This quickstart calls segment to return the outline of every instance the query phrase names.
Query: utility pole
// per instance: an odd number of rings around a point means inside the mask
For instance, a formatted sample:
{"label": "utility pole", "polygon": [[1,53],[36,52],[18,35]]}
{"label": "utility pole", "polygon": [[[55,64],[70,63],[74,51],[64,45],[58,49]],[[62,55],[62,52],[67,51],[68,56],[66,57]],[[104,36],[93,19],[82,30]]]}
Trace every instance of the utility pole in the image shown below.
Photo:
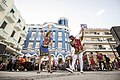
{"label": "utility pole", "polygon": [[116,58],[120,66],[120,63],[118,57],[117,57],[113,48],[110,42],[109,43],[109,38],[107,39],[109,46],[110,44],[110,48],[111,48],[113,53],[115,57],[115,60]]}

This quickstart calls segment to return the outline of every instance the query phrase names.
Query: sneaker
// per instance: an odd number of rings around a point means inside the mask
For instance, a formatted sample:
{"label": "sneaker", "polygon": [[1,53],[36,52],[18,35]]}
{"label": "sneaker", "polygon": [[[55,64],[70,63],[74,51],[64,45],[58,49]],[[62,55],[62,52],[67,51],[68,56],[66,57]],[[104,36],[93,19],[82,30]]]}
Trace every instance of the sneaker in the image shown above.
{"label": "sneaker", "polygon": [[26,71],[27,71],[27,69],[23,70]]}
{"label": "sneaker", "polygon": [[11,70],[14,71],[14,69]]}
{"label": "sneaker", "polygon": [[44,72],[45,70],[46,69],[41,70]]}
{"label": "sneaker", "polygon": [[79,71],[82,73],[83,73],[83,71]]}
{"label": "sneaker", "polygon": [[17,71],[19,71],[18,68]]}
{"label": "sneaker", "polygon": [[66,70],[67,70],[72,73],[73,73],[73,70],[69,68],[66,68]]}

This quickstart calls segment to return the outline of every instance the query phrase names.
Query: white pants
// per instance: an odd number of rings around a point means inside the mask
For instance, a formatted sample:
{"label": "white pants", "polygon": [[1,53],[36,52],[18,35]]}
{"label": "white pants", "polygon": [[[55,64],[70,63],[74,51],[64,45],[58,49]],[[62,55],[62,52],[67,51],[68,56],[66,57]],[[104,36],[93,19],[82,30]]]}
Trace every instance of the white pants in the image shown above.
{"label": "white pants", "polygon": [[83,72],[83,52],[84,52],[84,51],[79,54],[75,54],[71,57],[73,57],[72,63],[72,67],[70,64],[70,68],[74,70],[75,70],[75,66],[74,66],[76,62],[77,59],[79,59],[80,63],[80,72]]}

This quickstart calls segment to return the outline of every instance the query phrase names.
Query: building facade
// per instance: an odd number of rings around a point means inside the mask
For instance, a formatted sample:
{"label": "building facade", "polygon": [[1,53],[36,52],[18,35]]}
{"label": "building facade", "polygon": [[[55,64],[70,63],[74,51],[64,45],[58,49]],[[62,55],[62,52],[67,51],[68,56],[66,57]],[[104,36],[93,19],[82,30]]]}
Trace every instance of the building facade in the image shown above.
{"label": "building facade", "polygon": [[[7,54],[11,53],[10,54],[14,53],[17,54],[21,54],[22,48],[24,41],[26,38],[27,33],[26,29],[27,30],[26,26],[25,21],[21,16],[19,10],[18,11],[14,4],[14,1],[12,0],[0,0],[0,49],[2,49],[3,49],[4,50],[2,51],[1,52],[0,54]],[[3,46],[5,46],[4,49]]]}
{"label": "building facade", "polygon": [[110,30],[117,44],[117,45],[116,49],[119,55],[120,58],[120,26],[113,26]]}
{"label": "building facade", "polygon": [[[118,56],[118,55],[115,49],[116,45],[116,43],[112,35],[113,34],[111,34],[109,29],[99,28],[89,28],[87,29],[86,27],[85,32],[84,39],[83,40],[83,44],[87,54],[89,54],[89,52],[93,52],[95,56],[97,54],[94,52],[98,51],[110,57],[111,61],[112,60],[116,57],[114,56]],[[115,55],[114,53],[115,50]]]}
{"label": "building facade", "polygon": [[49,47],[49,49],[53,59],[62,59],[64,61],[67,56],[70,55],[71,49],[69,42],[70,28],[69,30],[68,24],[68,20],[65,18],[61,18],[57,21],[59,22],[57,23],[50,22],[46,23],[39,25],[41,24],[28,24],[27,26],[29,27],[27,37],[24,45],[23,52],[24,54],[28,54],[35,55],[33,54],[39,55],[39,50],[41,43],[42,45],[43,40],[43,36],[41,34],[41,30],[45,32],[45,33],[51,30],[52,32],[53,43],[52,46]]}

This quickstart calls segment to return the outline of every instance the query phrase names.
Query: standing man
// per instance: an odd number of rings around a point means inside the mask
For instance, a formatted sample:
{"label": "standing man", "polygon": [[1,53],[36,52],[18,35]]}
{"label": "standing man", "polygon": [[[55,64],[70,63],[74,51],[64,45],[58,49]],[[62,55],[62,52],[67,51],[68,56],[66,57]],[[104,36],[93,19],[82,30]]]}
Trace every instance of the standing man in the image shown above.
{"label": "standing man", "polygon": [[80,72],[83,73],[83,53],[84,53],[82,44],[81,43],[82,39],[83,40],[84,33],[84,29],[82,27],[78,36],[81,34],[83,35],[78,39],[75,39],[77,38],[71,35],[69,38],[71,39],[70,43],[71,45],[74,49],[75,50],[73,55],[72,58],[73,58],[72,62],[72,66],[69,67],[73,70],[75,70],[75,67],[74,66],[77,59],[79,58],[80,64]]}

